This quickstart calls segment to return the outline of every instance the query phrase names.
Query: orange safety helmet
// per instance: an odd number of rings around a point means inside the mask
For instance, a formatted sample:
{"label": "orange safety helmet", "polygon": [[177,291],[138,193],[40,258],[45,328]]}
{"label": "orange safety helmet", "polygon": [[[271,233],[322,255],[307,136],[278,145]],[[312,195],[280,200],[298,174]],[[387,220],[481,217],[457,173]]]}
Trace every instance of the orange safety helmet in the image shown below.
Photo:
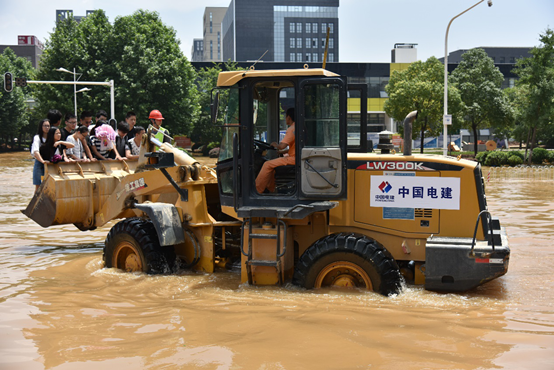
{"label": "orange safety helmet", "polygon": [[164,119],[160,111],[158,110],[152,110],[149,115],[149,119],[158,119],[162,120]]}

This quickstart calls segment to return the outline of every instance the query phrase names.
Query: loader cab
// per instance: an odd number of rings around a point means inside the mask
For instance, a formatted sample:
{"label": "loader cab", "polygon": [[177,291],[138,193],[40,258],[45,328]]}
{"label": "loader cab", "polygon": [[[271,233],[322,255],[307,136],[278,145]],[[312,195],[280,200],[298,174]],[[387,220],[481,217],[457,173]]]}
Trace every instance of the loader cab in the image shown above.
{"label": "loader cab", "polygon": [[[254,71],[222,72],[218,81],[219,110],[223,113],[218,122],[224,126],[217,170],[221,205],[225,207],[232,207],[237,217],[259,217],[302,218],[311,213],[335,207],[334,200],[346,199],[346,160],[347,136],[346,113],[346,79],[325,70],[307,70]],[[261,191],[256,190],[256,180],[266,162],[277,158],[287,164],[274,168],[275,189]],[[272,148],[270,144],[281,142],[287,132],[286,113],[289,108],[294,108],[294,140],[295,152],[279,151]]]}

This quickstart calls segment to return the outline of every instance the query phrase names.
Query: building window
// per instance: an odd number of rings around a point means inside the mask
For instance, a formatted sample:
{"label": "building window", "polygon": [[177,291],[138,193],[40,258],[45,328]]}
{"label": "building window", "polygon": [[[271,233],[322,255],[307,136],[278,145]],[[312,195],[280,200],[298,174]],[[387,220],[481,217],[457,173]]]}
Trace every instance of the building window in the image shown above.
{"label": "building window", "polygon": [[329,53],[328,56],[328,61],[330,62],[334,62],[334,53]]}
{"label": "building window", "polygon": [[213,25],[212,20],[212,14],[210,11],[210,33],[211,33],[213,32],[212,23]]}
{"label": "building window", "polygon": [[329,48],[334,48],[334,40],[333,38],[329,38]]}
{"label": "building window", "polygon": [[318,55],[317,53],[313,53],[312,58],[313,62],[317,62],[318,60]]}
{"label": "building window", "polygon": [[334,25],[333,23],[329,23],[329,25],[328,25],[330,29],[330,33],[334,33]]}
{"label": "building window", "polygon": [[505,63],[505,57],[500,57],[499,62],[500,63]]}
{"label": "building window", "polygon": [[310,38],[306,38],[306,48],[310,48],[311,46],[311,40]]}
{"label": "building window", "polygon": [[295,23],[292,23],[291,21],[289,29],[290,31],[290,33],[295,33]]}
{"label": "building window", "polygon": [[314,33],[318,33],[318,23],[312,23],[312,32]]}
{"label": "building window", "polygon": [[317,48],[317,38],[313,38],[312,41],[312,48]]}
{"label": "building window", "polygon": [[297,44],[296,47],[298,48],[302,48],[302,38],[297,38],[296,43]]}
{"label": "building window", "polygon": [[305,61],[307,62],[311,62],[311,55],[310,53],[306,53],[306,57]]}
{"label": "building window", "polygon": [[295,62],[295,53],[290,53],[290,56],[289,57],[291,62]]}
{"label": "building window", "polygon": [[296,32],[298,33],[302,33],[302,23],[296,23]]}
{"label": "building window", "polygon": [[322,33],[326,33],[327,31],[327,23],[322,23],[321,25],[321,29]]}
{"label": "building window", "polygon": [[510,63],[515,64],[515,57],[510,57]]}
{"label": "building window", "polygon": [[321,47],[324,48],[325,48],[326,38],[322,38],[321,41],[322,41],[321,43]]}
{"label": "building window", "polygon": [[301,62],[302,60],[302,53],[297,53],[296,56],[298,62]]}
{"label": "building window", "polygon": [[311,33],[311,23],[306,23],[306,33]]}
{"label": "building window", "polygon": [[290,41],[290,48],[293,49],[295,48],[295,38],[291,38]]}
{"label": "building window", "polygon": [[213,60],[213,40],[210,40],[210,59]]}

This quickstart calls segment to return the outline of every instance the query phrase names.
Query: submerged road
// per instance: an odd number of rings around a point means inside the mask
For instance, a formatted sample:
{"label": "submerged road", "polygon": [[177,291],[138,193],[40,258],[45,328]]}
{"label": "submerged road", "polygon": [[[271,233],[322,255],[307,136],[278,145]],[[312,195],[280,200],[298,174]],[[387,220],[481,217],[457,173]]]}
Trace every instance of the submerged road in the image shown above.
{"label": "submerged road", "polygon": [[554,181],[544,172],[511,173],[495,171],[486,186],[489,207],[507,228],[512,252],[508,274],[465,294],[439,294],[408,286],[400,296],[388,298],[370,292],[325,290],[305,291],[295,287],[252,287],[241,285],[238,273],[226,272],[209,275],[185,272],[177,276],[146,276],[102,268],[102,245],[111,225],[89,232],[81,232],[71,225],[43,229],[20,213],[30,200],[34,188],[31,183],[32,162],[28,153],[4,153],[0,158],[0,369],[180,369],[480,369],[554,369]]}

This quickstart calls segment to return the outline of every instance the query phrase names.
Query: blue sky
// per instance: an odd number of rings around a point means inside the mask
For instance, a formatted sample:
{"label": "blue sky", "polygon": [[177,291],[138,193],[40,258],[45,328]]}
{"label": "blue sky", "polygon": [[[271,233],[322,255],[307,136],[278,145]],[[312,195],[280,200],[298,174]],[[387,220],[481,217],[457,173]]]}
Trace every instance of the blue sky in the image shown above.
{"label": "blue sky", "polygon": [[[339,57],[341,62],[390,62],[391,50],[395,43],[417,43],[418,59],[424,60],[431,56],[443,57],[446,28],[450,19],[474,4],[479,0],[340,0],[339,15]],[[229,6],[230,0],[183,1],[169,0],[47,0],[0,0],[0,44],[17,44],[17,35],[36,35],[43,43],[53,30],[56,9],[72,9],[75,15],[85,15],[86,10],[104,9],[111,22],[117,17],[131,14],[138,9],[157,10],[165,24],[175,29],[185,55],[190,58],[192,39],[202,37],[202,18],[205,6]],[[489,8],[486,1],[456,19],[451,26],[448,41],[448,50],[467,49],[480,46],[508,46],[519,47],[539,45],[539,34],[550,28],[554,28],[554,0],[493,0],[493,6]]]}

